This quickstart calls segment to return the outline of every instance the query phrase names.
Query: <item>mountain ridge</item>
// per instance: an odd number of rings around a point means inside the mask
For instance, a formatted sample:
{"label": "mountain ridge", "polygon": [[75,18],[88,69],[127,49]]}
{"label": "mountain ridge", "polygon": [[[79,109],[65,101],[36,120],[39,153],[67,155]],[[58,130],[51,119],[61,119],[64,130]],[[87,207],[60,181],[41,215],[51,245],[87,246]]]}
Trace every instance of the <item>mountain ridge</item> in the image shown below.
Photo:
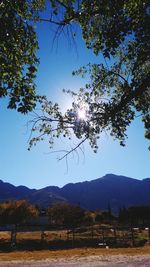
{"label": "mountain ridge", "polygon": [[128,207],[132,205],[150,205],[150,178],[145,178],[141,180],[120,175],[106,174],[105,176],[89,181],[80,182],[76,183],[68,183],[62,187],[54,186],[49,186],[39,189],[31,189],[25,186],[15,186],[9,183],[0,180],[0,202],[13,199],[19,200],[20,199],[25,199],[33,204],[38,205],[42,207],[46,207],[51,205],[57,202],[66,202],[74,204],[80,204],[82,208],[94,210],[99,209],[107,209],[109,204],[114,211],[115,211],[124,206]]}

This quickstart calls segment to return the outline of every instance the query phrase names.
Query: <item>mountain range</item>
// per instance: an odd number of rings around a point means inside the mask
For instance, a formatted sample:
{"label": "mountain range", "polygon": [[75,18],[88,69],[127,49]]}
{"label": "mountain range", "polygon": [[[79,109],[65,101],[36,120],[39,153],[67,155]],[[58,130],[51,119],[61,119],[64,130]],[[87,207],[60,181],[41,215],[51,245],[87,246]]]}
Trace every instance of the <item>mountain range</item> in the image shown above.
{"label": "mountain range", "polygon": [[0,202],[14,199],[18,200],[20,199],[24,199],[30,202],[30,203],[38,205],[42,207],[46,207],[51,205],[57,202],[66,202],[74,204],[78,204],[82,207],[89,210],[104,210],[108,208],[108,205],[110,205],[113,211],[117,212],[118,208],[125,207],[136,205],[150,205],[150,178],[148,178],[141,180],[131,178],[112,174],[108,174],[104,176],[95,180],[76,183],[71,183],[67,184],[61,188],[54,186],[50,186],[40,189],[30,189],[24,186],[15,186],[9,183],[4,182],[0,179]]}

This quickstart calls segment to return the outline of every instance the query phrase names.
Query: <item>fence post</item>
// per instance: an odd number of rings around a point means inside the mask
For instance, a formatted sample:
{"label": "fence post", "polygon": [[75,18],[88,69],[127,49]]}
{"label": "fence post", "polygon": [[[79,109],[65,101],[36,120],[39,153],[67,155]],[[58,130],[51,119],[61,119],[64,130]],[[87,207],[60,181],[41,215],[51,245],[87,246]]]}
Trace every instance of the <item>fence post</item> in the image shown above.
{"label": "fence post", "polygon": [[41,230],[41,244],[43,247],[46,246],[46,234],[44,230]]}
{"label": "fence post", "polygon": [[133,247],[135,245],[134,238],[134,230],[131,226],[131,233],[132,245]]}
{"label": "fence post", "polygon": [[11,230],[11,247],[14,248],[16,247],[16,229],[12,229],[14,230]]}
{"label": "fence post", "polygon": [[103,244],[105,241],[104,228],[103,230],[102,228],[102,232]]}
{"label": "fence post", "polygon": [[67,228],[67,242],[69,239],[69,230]]}
{"label": "fence post", "polygon": [[91,230],[91,236],[93,240],[94,234],[93,224]]}
{"label": "fence post", "polygon": [[148,234],[149,244],[150,246],[150,225],[148,228]]}
{"label": "fence post", "polygon": [[44,230],[42,230],[41,233],[41,242],[43,243],[45,235]]}
{"label": "fence post", "polygon": [[74,227],[72,230],[72,247],[74,247],[75,236]]}
{"label": "fence post", "polygon": [[117,246],[117,239],[116,228],[112,229],[114,230],[114,237],[115,243]]}

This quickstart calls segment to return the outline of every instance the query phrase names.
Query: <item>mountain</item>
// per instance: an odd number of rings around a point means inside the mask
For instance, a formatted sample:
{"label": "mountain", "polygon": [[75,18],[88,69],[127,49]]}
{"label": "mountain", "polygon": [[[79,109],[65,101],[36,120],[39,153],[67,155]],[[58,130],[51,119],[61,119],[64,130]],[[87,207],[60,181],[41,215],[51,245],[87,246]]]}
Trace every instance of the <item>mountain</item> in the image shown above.
{"label": "mountain", "polygon": [[1,179],[0,182],[0,200],[1,202],[9,199],[26,199],[30,197],[30,195],[36,191],[35,189],[30,189],[24,186],[20,186],[16,187],[13,185],[9,183],[3,182]]}
{"label": "mountain", "polygon": [[57,202],[68,202],[74,204],[80,204],[82,208],[94,210],[99,209],[107,209],[109,204],[111,206],[112,210],[117,211],[121,207],[125,206],[140,205],[150,205],[150,178],[148,178],[141,180],[131,178],[123,176],[119,176],[112,174],[108,174],[103,177],[91,181],[87,181],[73,184],[73,183],[66,184],[64,187],[60,188],[56,186],[49,186],[38,190],[34,189],[30,189],[24,186],[19,186],[17,187],[11,184],[4,182],[0,180],[0,202],[7,200],[14,199],[25,199],[34,204],[44,207],[51,205]]}

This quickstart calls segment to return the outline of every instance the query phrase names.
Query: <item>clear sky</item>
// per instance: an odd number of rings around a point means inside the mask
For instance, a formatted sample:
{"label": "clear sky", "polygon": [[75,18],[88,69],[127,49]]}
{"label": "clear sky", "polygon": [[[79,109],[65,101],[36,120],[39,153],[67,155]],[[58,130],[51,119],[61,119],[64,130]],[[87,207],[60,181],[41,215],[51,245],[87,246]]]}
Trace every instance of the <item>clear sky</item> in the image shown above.
{"label": "clear sky", "polygon": [[[128,138],[126,147],[124,148],[119,145],[118,141],[114,141],[108,136],[103,135],[99,143],[99,150],[95,155],[87,144],[84,145],[84,155],[79,154],[79,160],[76,155],[68,160],[68,167],[65,161],[58,161],[57,157],[60,153],[55,153],[51,154],[48,147],[48,143],[44,142],[39,144],[29,152],[27,149],[30,132],[27,128],[27,122],[32,118],[30,114],[26,116],[19,114],[16,111],[6,110],[7,100],[0,100],[0,108],[1,106],[0,119],[1,130],[0,133],[0,179],[6,182],[9,182],[15,185],[25,185],[31,188],[41,188],[50,185],[55,185],[62,186],[68,183],[95,179],[109,173],[119,174],[134,178],[141,179],[150,177],[150,152],[147,150],[149,143],[144,137],[144,128],[138,117],[128,130]],[[63,88],[75,90],[83,85],[85,81],[71,75],[72,71],[89,62],[100,62],[102,59],[93,55],[92,51],[88,51],[85,47],[84,43],[81,39],[80,31],[78,30],[76,42],[76,48],[68,42],[68,38],[62,34],[59,39],[55,41],[52,49],[54,34],[50,24],[42,23],[37,29],[40,45],[39,55],[41,63],[40,64],[37,79],[37,89],[38,93],[48,96],[50,100],[60,103],[63,109],[69,106],[70,100],[67,96],[63,96],[62,90]],[[55,149],[57,150],[67,147],[69,142],[60,141],[56,144]]]}

